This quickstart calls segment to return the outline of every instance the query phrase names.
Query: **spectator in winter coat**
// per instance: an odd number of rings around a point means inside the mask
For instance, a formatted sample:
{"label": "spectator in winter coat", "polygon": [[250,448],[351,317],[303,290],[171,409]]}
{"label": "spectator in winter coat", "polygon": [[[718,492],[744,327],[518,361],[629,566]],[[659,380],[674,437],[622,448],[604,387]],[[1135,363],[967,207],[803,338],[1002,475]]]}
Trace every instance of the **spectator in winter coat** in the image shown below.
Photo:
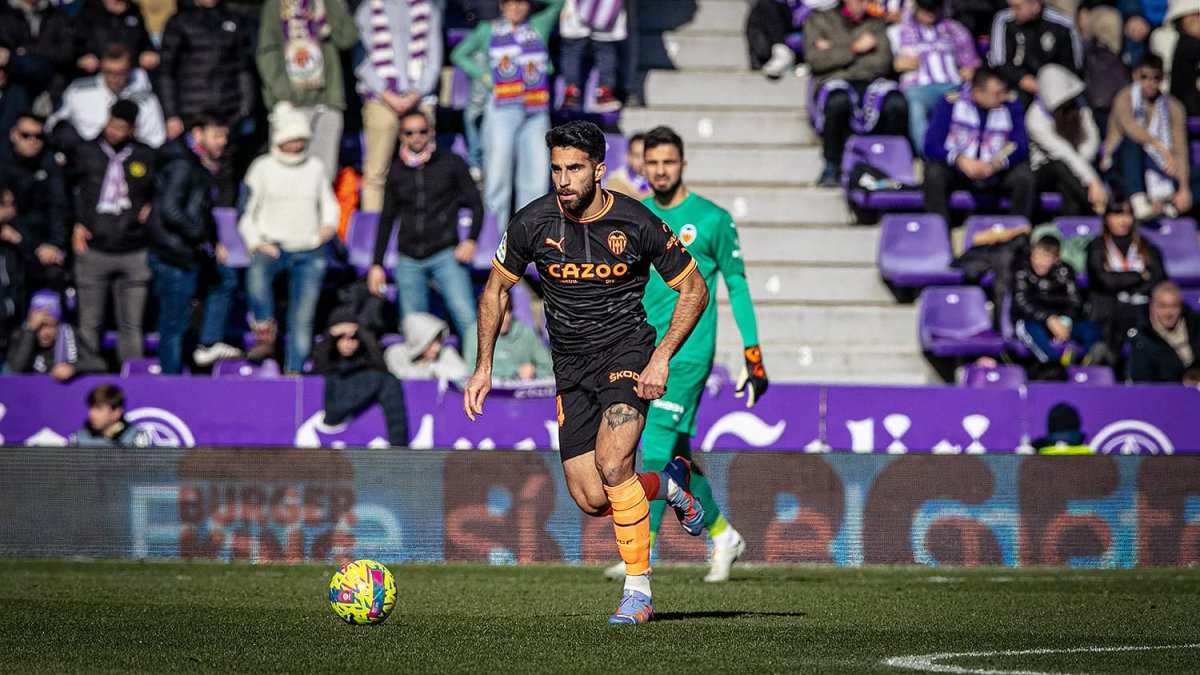
{"label": "spectator in winter coat", "polygon": [[87,400],[88,410],[87,420],[82,428],[71,436],[69,444],[80,447],[147,447],[152,444],[148,433],[129,423],[125,418],[125,393],[116,385],[104,384],[96,387],[89,392]]}
{"label": "spectator in winter coat", "polygon": [[222,118],[201,115],[194,118],[188,134],[165,145],[158,155],[160,163],[154,205],[147,226],[150,246],[149,263],[153,273],[153,288],[158,301],[159,360],[164,375],[181,375],[183,337],[191,318],[191,300],[197,289],[203,268],[210,267],[217,282],[208,289],[203,320],[194,357],[197,366],[206,367],[218,360],[241,358],[242,352],[222,341],[233,294],[237,287],[236,273],[223,265],[229,253],[217,238],[212,213],[211,195],[229,130]]}
{"label": "spectator in winter coat", "polygon": [[56,143],[70,153],[78,140],[89,141],[97,137],[108,122],[108,111],[117,100],[127,100],[137,105],[137,112],[134,129],[136,140],[155,149],[166,140],[165,125],[161,106],[152,89],[149,77],[143,69],[133,69],[130,53],[125,46],[114,42],[106,48],[100,60],[100,73],[75,80],[63,93],[63,106],[49,117],[47,125],[55,133]]}
{"label": "spectator in winter coat", "polygon": [[39,291],[32,296],[28,316],[23,326],[12,336],[8,354],[8,369],[10,373],[25,374],[47,374],[56,381],[66,381],[75,376],[78,352],[73,329],[70,325],[62,322],[61,302],[57,294],[51,291]]}
{"label": "spectator in winter coat", "polygon": [[23,282],[22,245],[24,239],[15,225],[17,214],[13,192],[7,185],[0,183],[0,279],[8,283],[0,283],[0,358],[4,352],[4,340],[9,332],[21,319],[25,301],[25,290]]}
{"label": "spectator in winter coat", "polygon": [[[401,317],[416,312],[427,312],[429,305],[429,281],[435,282],[460,335],[465,335],[475,321],[475,297],[467,265],[473,261],[483,218],[482,203],[465,161],[447,149],[437,148],[432,138],[433,130],[423,113],[413,110],[401,119],[403,134],[400,152],[390,169],[375,243],[374,264],[368,274],[368,284],[373,293],[380,296],[385,279],[383,263],[389,240],[398,220],[401,225],[397,240],[397,263],[394,272],[399,298]],[[472,219],[471,231],[460,241],[458,230],[458,210],[463,207],[470,208]]]}
{"label": "spectator in winter coat", "polygon": [[1031,246],[1029,258],[1019,261],[1014,276],[1014,290],[1012,313],[1017,333],[1039,361],[1045,363],[1060,360],[1065,363],[1077,362],[1087,355],[1100,338],[1100,329],[1095,323],[1084,318],[1082,297],[1076,285],[1075,272],[1059,258],[1061,244],[1055,236],[1043,236]]}
{"label": "spectator in winter coat", "polygon": [[238,179],[231,163],[239,145],[239,124],[254,112],[258,96],[251,29],[240,15],[227,8],[221,0],[180,0],[178,12],[168,20],[162,37],[161,64],[158,74],[158,91],[166,121],[168,138],[176,138],[184,134],[191,119],[201,113],[214,115],[230,127],[230,140],[222,159],[214,203],[218,206],[232,206],[236,200]]}
{"label": "spectator in winter coat", "polygon": [[806,54],[816,85],[814,102],[810,109],[814,125],[823,138],[823,153],[826,165],[818,181],[819,186],[837,186],[845,141],[853,134],[879,133],[893,135],[905,135],[908,129],[907,106],[894,81],[888,79],[892,69],[892,54],[883,20],[867,14],[867,0],[843,0],[841,8],[823,10],[812,15],[805,24]]}
{"label": "spectator in winter coat", "polygon": [[69,165],[75,187],[76,224],[72,234],[72,248],[75,255],[74,272],[78,295],[79,339],[86,358],[99,355],[99,337],[110,293],[113,297],[119,335],[117,353],[122,362],[143,356],[142,331],[143,313],[151,275],[147,260],[147,242],[145,224],[149,216],[154,185],[156,160],[153,150],[132,138],[139,107],[131,100],[122,99],[113,104],[108,122],[98,137],[80,146]]}
{"label": "spectator in winter coat", "polygon": [[1129,379],[1134,382],[1182,383],[1187,370],[1195,364],[1200,353],[1200,315],[1189,310],[1183,303],[1180,287],[1169,281],[1164,281],[1154,287],[1148,309],[1148,322],[1138,329],[1132,340],[1129,368]]}
{"label": "spectator in winter coat", "polygon": [[49,91],[56,102],[75,69],[74,45],[69,19],[63,11],[55,8],[48,0],[7,0],[0,4],[0,47],[17,56],[26,57],[37,62],[32,67],[49,70],[49,75],[36,83],[29,96],[36,98],[42,91]]}
{"label": "spectator in winter coat", "polygon": [[43,119],[25,110],[20,113],[14,126],[8,133],[10,145],[8,150],[0,150],[0,184],[7,184],[14,194],[17,215],[13,225],[21,233],[24,270],[24,287],[30,289],[49,287],[61,293],[66,286],[63,267],[71,222],[64,173],[47,146]]}
{"label": "spectator in winter coat", "polygon": [[1130,330],[1143,322],[1152,288],[1165,279],[1162,257],[1158,248],[1141,236],[1128,202],[1123,195],[1115,194],[1105,210],[1103,234],[1089,243],[1087,250],[1087,272],[1091,305],[1090,318],[1101,324],[1107,345],[1112,354],[1119,354]]}
{"label": "spectator in winter coat", "polygon": [[330,313],[328,330],[313,350],[314,374],[324,375],[324,424],[332,426],[340,425],[357,416],[377,402],[381,405],[386,421],[389,445],[406,446],[409,442],[406,404],[402,385],[398,379],[388,371],[383,354],[374,336],[358,324],[353,308],[340,307]]}
{"label": "spectator in winter coat", "polygon": [[342,0],[265,0],[262,5],[256,60],[263,87],[263,100],[268,110],[274,110],[279,103],[288,103],[304,114],[312,130],[309,151],[325,168],[327,180],[331,182],[336,172],[346,104],[340,52],[354,46],[359,40],[357,28]]}
{"label": "spectator in winter coat", "polygon": [[1176,216],[1190,211],[1193,201],[1190,185],[1186,114],[1181,103],[1171,95],[1162,92],[1163,70],[1161,58],[1146,53],[1135,70],[1135,82],[1119,93],[1114,101],[1105,141],[1105,156],[1101,163],[1102,168],[1110,166],[1123,189],[1129,195],[1134,217],[1139,220],[1147,220],[1159,215]]}
{"label": "spectator in winter coat", "polygon": [[1083,45],[1072,18],[1053,7],[1044,6],[1042,0],[1008,0],[1008,9],[997,14],[993,22],[988,61],[1003,76],[1012,90],[1017,91],[1027,104],[1038,91],[1036,75],[1043,66],[1054,62],[1077,73],[1083,70]]}
{"label": "spectator in winter coat", "polygon": [[1073,72],[1056,64],[1048,64],[1038,74],[1039,94],[1026,113],[1025,123],[1030,145],[1031,163],[1039,191],[1057,191],[1063,195],[1063,214],[1070,216],[1103,214],[1108,198],[1104,184],[1093,165],[1099,149],[1100,134],[1089,108],[1083,101],[1084,84]]}
{"label": "spectator in winter coat", "polygon": [[247,293],[254,319],[256,342],[249,355],[251,360],[260,361],[274,354],[276,333],[273,279],[281,272],[287,270],[289,287],[288,328],[284,362],[285,373],[299,374],[310,351],[315,311],[328,262],[324,245],[335,236],[338,220],[338,205],[323,162],[309,153],[309,140],[312,136],[307,115],[284,103],[271,115],[272,135],[270,152],[255,160],[244,179],[250,195],[239,223],[239,232],[252,258],[246,277]]}
{"label": "spectator in winter coat", "polygon": [[945,0],[916,0],[912,15],[888,32],[895,38],[891,41],[894,68],[900,74],[900,88],[908,105],[909,119],[909,135],[916,148],[923,148],[929,112],[941,98],[970,79],[980,62],[973,38],[961,24],[944,15]]}
{"label": "spectator in winter coat", "polygon": [[[493,353],[493,364],[492,375],[494,380],[525,380],[553,378],[553,363],[549,350],[535,329],[522,321],[513,318],[513,308],[511,302],[506,305]],[[476,330],[471,330],[465,335],[463,357],[467,363],[476,363],[478,355],[478,336]]]}
{"label": "spectator in winter coat", "polygon": [[160,60],[144,24],[139,8],[128,0],[84,0],[82,8],[72,21],[76,42],[75,46],[76,66],[86,74],[94,74],[99,70],[101,57],[105,49],[111,44],[121,44],[126,48],[139,68],[149,71],[158,67]]}
{"label": "spectator in winter coat", "polygon": [[36,93],[44,88],[45,84],[53,75],[51,68],[41,60],[21,55],[0,45],[0,154],[7,153],[10,148],[9,131],[16,123],[18,116],[32,109]]}
{"label": "spectator in winter coat", "polygon": [[441,13],[433,0],[364,0],[358,7],[355,18],[366,54],[355,72],[358,80],[357,89],[363,101],[362,113],[366,145],[364,149],[362,210],[378,211],[382,208],[385,179],[394,159],[401,118],[419,108],[432,121],[443,58]]}
{"label": "spectator in winter coat", "polygon": [[384,354],[388,369],[391,373],[402,380],[461,380],[467,376],[468,369],[460,354],[452,347],[445,344],[449,331],[446,322],[433,315],[425,313],[415,313],[407,315],[402,322],[405,342],[389,347]]}
{"label": "spectator in winter coat", "polygon": [[1010,101],[1005,81],[997,72],[989,68],[981,68],[974,73],[971,88],[949,93],[933,110],[925,141],[924,154],[927,159],[924,186],[926,210],[942,215],[949,223],[949,197],[952,190],[964,188],[1008,194],[1012,203],[1011,212],[1032,219],[1035,202],[1034,178],[1028,164],[1028,150],[1023,111],[1018,103]]}

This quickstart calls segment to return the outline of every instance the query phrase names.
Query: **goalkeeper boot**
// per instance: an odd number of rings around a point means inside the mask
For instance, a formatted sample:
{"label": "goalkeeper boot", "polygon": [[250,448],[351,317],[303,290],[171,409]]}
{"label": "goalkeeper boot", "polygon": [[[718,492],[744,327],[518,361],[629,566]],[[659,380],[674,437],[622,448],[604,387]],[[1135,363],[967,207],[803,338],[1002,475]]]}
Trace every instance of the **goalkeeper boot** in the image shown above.
{"label": "goalkeeper boot", "polygon": [[668,503],[674,510],[683,528],[689,535],[697,536],[704,531],[704,510],[699,501],[688,490],[690,483],[691,463],[683,457],[676,457],[665,467],[664,472],[674,485],[669,487],[667,499]]}
{"label": "goalkeeper boot", "polygon": [[729,580],[731,565],[739,559],[745,551],[746,545],[745,541],[732,527],[728,527],[725,532],[713,539],[713,548],[711,556],[711,569],[704,578],[704,582],[723,582]]}
{"label": "goalkeeper boot", "polygon": [[640,592],[627,589],[623,591],[621,600],[616,611],[607,621],[611,624],[636,624],[649,622],[653,617],[652,601],[650,597]]}

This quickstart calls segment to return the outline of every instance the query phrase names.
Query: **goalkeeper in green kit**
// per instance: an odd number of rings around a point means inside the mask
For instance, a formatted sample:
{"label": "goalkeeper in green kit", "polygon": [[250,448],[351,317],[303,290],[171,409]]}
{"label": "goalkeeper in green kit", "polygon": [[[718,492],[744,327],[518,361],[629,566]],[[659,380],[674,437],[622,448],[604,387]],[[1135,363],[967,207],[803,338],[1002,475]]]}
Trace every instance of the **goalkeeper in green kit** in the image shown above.
{"label": "goalkeeper in green kit", "polygon": [[[687,189],[681,177],[686,166],[682,139],[669,127],[657,127],[646,134],[644,142],[644,172],[655,194],[642,202],[668,225],[695,260],[712,298],[716,297],[718,272],[724,279],[744,347],[745,367],[737,381],[737,397],[745,396],[749,408],[767,391],[768,382],[758,344],[757,325],[749,292],[735,224],[727,211]],[[666,392],[661,398],[651,402],[642,439],[642,468],[646,471],[662,470],[675,455],[692,459],[691,491],[704,507],[704,524],[713,542],[712,566],[704,581],[716,582],[728,580],[731,566],[745,550],[745,542],[721,513],[707,480],[692,457],[690,439],[696,432],[696,414],[714,360],[717,325],[717,302],[710,302],[686,342],[670,360]],[[670,324],[678,294],[653,270],[642,300],[649,320],[660,340]],[[652,502],[650,512],[651,546],[661,522],[664,502]],[[623,562],[608,569],[605,575],[624,579]]]}

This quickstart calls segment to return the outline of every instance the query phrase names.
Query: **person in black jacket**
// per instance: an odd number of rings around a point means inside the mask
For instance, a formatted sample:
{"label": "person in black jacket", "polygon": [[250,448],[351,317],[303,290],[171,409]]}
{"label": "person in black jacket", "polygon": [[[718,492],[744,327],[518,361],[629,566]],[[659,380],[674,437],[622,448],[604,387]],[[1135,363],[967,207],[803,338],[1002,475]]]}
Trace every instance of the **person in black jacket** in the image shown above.
{"label": "person in black jacket", "polygon": [[17,55],[40,61],[39,67],[50,68],[50,76],[39,81],[29,95],[35,98],[43,91],[50,91],[56,105],[69,79],[75,74],[74,47],[69,19],[62,11],[52,6],[49,0],[10,0],[0,4],[0,47]]}
{"label": "person in black jacket", "polygon": [[242,17],[225,7],[220,0],[181,0],[176,14],[169,19],[163,32],[158,92],[165,116],[168,137],[175,138],[185,133],[185,121],[200,113],[212,114],[223,120],[231,128],[230,143],[222,157],[222,171],[218,174],[216,206],[232,206],[236,199],[238,177],[233,169],[232,161],[239,143],[238,129],[242,121],[253,113],[257,102],[257,88],[251,30]]}
{"label": "person in black jacket", "polygon": [[393,446],[406,446],[408,442],[407,412],[402,385],[398,379],[387,371],[383,355],[373,335],[358,324],[354,308],[340,307],[330,313],[329,326],[323,338],[313,349],[314,373],[324,375],[324,423],[333,426],[339,425],[360,414],[376,402],[382,406],[386,422],[389,444]]}
{"label": "person in black jacket", "polygon": [[1087,268],[1091,305],[1090,317],[1102,326],[1108,348],[1114,355],[1119,354],[1130,330],[1143,322],[1151,289],[1165,278],[1161,252],[1150,242],[1142,238],[1133,217],[1128,201],[1123,195],[1113,194],[1104,214],[1102,235],[1090,242],[1087,248]]}
{"label": "person in black jacket", "polygon": [[1149,305],[1148,321],[1138,329],[1132,340],[1132,348],[1129,363],[1129,379],[1134,382],[1149,382],[1182,383],[1187,370],[1195,365],[1200,354],[1200,314],[1191,311],[1184,305],[1180,288],[1172,282],[1164,281],[1154,287]]}
{"label": "person in black jacket", "polygon": [[1056,63],[1078,74],[1083,71],[1083,46],[1073,20],[1054,7],[1045,6],[1041,0],[1008,0],[1008,9],[997,14],[993,21],[988,59],[990,65],[1001,73],[1014,91],[1018,91],[1026,105],[1038,94],[1036,75],[1042,66],[1052,63]]}
{"label": "person in black jacket", "polygon": [[212,115],[199,115],[192,122],[188,134],[166,144],[159,152],[160,163],[153,206],[147,225],[150,248],[149,263],[154,276],[153,287],[159,306],[158,327],[160,338],[158,353],[163,374],[180,374],[182,370],[182,343],[191,315],[191,300],[197,289],[202,267],[215,266],[217,283],[209,290],[198,346],[193,356],[199,367],[208,366],[220,359],[241,358],[241,351],[221,341],[233,293],[237,286],[235,274],[223,265],[229,253],[218,239],[212,213],[211,192],[221,156],[226,147],[229,130],[224,121]]}
{"label": "person in black jacket", "polygon": [[61,294],[65,287],[64,263],[70,220],[64,174],[47,145],[43,119],[26,110],[18,114],[16,123],[7,135],[10,141],[9,149],[0,149],[0,181],[8,185],[14,194],[17,216],[14,224],[23,238],[22,245],[25,287],[31,290],[48,287]]}
{"label": "person in black jacket", "polygon": [[114,298],[115,314],[119,335],[117,353],[121,361],[143,357],[142,330],[143,313],[151,275],[147,260],[146,222],[150,214],[156,159],[152,149],[132,138],[139,106],[131,100],[119,100],[110,108],[110,119],[98,137],[79,146],[68,164],[74,184],[76,221],[72,234],[72,249],[75,255],[74,272],[78,295],[78,315],[80,346],[89,360],[100,354],[99,337],[110,291]]}
{"label": "person in black jacket", "polygon": [[126,47],[138,67],[149,71],[158,67],[160,60],[144,24],[139,8],[128,0],[85,0],[82,8],[72,21],[75,44],[76,67],[90,75],[95,74],[100,68],[100,58],[109,44],[118,43]]}
{"label": "person in black jacket", "polygon": [[1019,261],[1014,276],[1014,290],[1012,313],[1018,334],[1040,362],[1046,363],[1056,359],[1066,363],[1078,362],[1084,358],[1099,340],[1100,334],[1098,325],[1083,318],[1083,301],[1076,284],[1074,270],[1060,259],[1061,244],[1056,237],[1050,235],[1039,238],[1031,247],[1029,257]]}
{"label": "person in black jacket", "polygon": [[[401,145],[398,160],[393,162],[386,181],[383,207],[380,213],[378,234],[375,242],[374,263],[366,278],[371,292],[381,296],[385,279],[383,261],[389,239],[398,217],[402,225],[397,241],[398,252],[395,276],[399,298],[401,318],[415,312],[429,312],[428,281],[436,282],[459,336],[467,335],[476,319],[473,289],[465,265],[473,260],[483,217],[482,202],[466,163],[452,152],[436,148],[428,119],[417,110],[401,118]],[[457,215],[461,206],[471,208],[472,226],[467,238],[459,241]]]}

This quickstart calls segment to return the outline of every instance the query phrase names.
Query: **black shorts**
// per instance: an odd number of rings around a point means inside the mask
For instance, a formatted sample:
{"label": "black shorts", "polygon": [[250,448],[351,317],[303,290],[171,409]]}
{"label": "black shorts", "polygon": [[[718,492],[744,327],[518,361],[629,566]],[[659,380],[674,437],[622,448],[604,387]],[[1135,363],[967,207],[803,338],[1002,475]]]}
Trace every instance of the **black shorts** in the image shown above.
{"label": "black shorts", "polygon": [[557,399],[560,457],[565,461],[594,450],[603,412],[613,405],[620,403],[629,404],[644,417],[648,408],[648,402],[637,395],[635,389],[638,378],[648,363],[655,347],[653,329],[647,328],[631,338],[599,353],[576,355],[555,355],[554,366],[558,394]]}

